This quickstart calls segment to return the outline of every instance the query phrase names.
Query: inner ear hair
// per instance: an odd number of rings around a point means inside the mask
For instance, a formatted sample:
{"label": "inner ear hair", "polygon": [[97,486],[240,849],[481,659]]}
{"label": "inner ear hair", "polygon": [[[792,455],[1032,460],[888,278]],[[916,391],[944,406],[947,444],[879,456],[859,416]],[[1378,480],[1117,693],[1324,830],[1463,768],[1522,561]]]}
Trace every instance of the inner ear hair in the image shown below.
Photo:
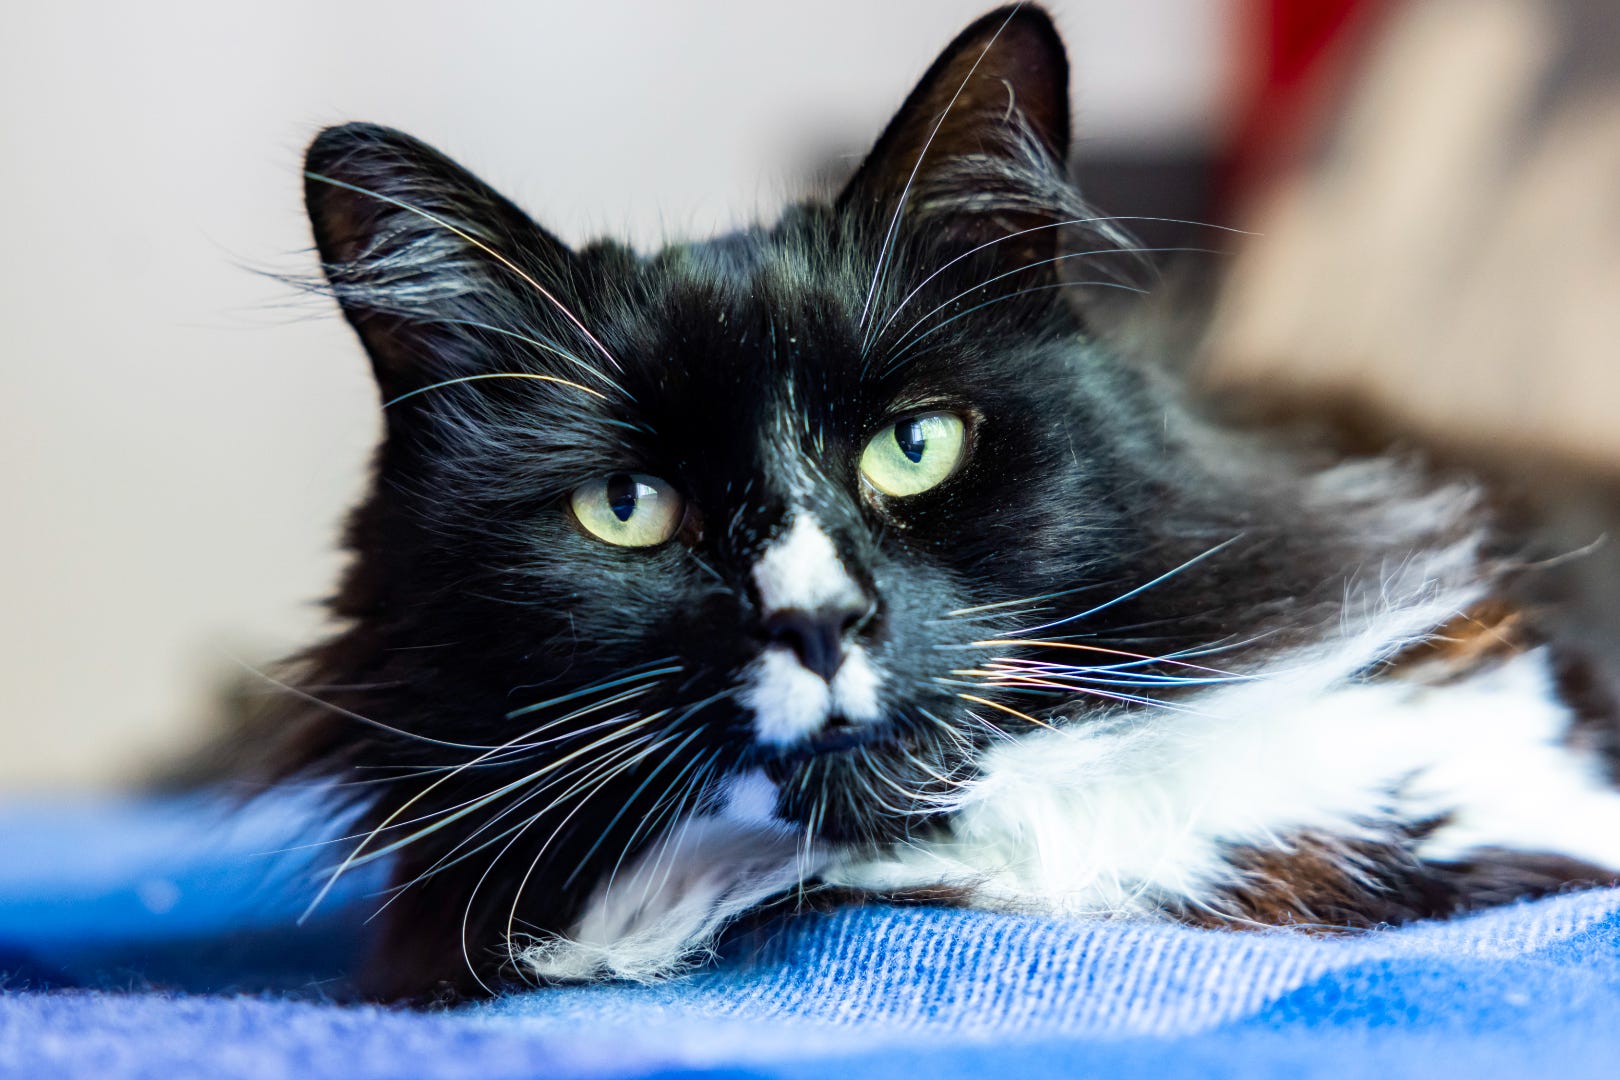
{"label": "inner ear hair", "polygon": [[369,353],[386,401],[458,371],[450,326],[472,323],[502,324],[505,304],[527,283],[565,280],[571,257],[565,246],[487,184],[437,150],[402,132],[369,123],[327,128],[312,142],[305,159],[305,199],[327,284]]}
{"label": "inner ear hair", "polygon": [[904,199],[908,209],[926,213],[954,210],[971,211],[974,199],[982,210],[1010,200],[1028,209],[1032,199],[1027,189],[1032,175],[1063,173],[1070,142],[1067,57],[1051,17],[1037,6],[1022,5],[995,10],[972,24],[947,46],[908,96],[840,198],[851,209],[891,209]]}

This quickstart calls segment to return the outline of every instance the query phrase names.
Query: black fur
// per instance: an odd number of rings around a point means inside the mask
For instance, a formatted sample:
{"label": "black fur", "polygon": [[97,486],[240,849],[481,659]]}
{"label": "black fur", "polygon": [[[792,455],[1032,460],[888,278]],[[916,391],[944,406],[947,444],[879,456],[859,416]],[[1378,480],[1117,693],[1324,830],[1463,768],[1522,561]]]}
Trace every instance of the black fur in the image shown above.
{"label": "black fur", "polygon": [[[592,888],[681,814],[704,808],[718,779],[757,764],[782,783],[781,816],[824,839],[857,844],[897,840],[930,821],[929,794],[972,771],[974,753],[1030,721],[962,702],[964,689],[1046,722],[1083,722],[1092,698],[960,685],[993,651],[971,643],[1076,614],[1185,566],[1159,585],[1051,633],[1067,640],[1151,654],[1219,646],[1233,668],[1339,619],[1346,571],[1381,559],[1349,505],[1311,512],[1293,474],[1245,469],[1240,445],[1205,443],[1155,378],[1098,347],[1066,298],[1081,281],[1127,284],[1134,261],[1105,224],[1057,224],[1091,216],[1066,182],[1068,95],[1063,49],[1047,16],[1029,6],[978,21],[945,50],[837,201],[791,206],[775,224],[642,257],[608,242],[573,252],[460,167],[403,133],[360,123],[323,131],[308,151],[307,200],[328,285],[368,350],[388,409],[373,487],[347,530],[353,561],[332,606],[345,628],[297,662],[297,680],[324,703],[289,701],[277,771],[368,782],[348,790],[378,831],[365,854],[397,844],[392,903],[367,986],[381,996],[408,996],[505,977],[507,930],[564,932]],[[862,638],[885,677],[883,727],[845,753],[776,757],[756,744],[735,693],[737,672],[758,655],[763,633],[749,571],[793,503],[813,509],[878,609]],[[951,409],[970,420],[966,464],[939,488],[901,501],[861,485],[855,462],[872,433],[917,409]],[[617,471],[653,474],[676,486],[689,507],[679,535],[661,547],[616,548],[585,535],[567,508],[576,485]],[[1074,654],[1031,644],[1024,655],[1070,660]],[[620,773],[630,746],[658,748]],[[636,744],[626,726],[661,713]],[[1008,603],[969,618],[951,612]]]}

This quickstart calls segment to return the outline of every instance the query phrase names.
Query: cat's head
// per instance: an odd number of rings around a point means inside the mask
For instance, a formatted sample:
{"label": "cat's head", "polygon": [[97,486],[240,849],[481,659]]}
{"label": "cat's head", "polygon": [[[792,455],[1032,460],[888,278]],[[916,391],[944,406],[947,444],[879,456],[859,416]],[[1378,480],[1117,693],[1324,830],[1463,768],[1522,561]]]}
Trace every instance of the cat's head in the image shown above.
{"label": "cat's head", "polygon": [[[1113,284],[1127,258],[1077,200],[1064,175],[1069,135],[1067,59],[1049,18],[1029,7],[996,12],[966,29],[931,67],[837,199],[790,208],[776,224],[643,256],[609,243],[573,251],[468,172],[409,135],[357,124],[325,131],[309,150],[307,199],[329,284],[371,356],[387,418],[374,491],[350,529],[357,559],[336,606],[355,626],[327,650],[318,671],[360,687],[345,705],[396,730],[355,729],[343,761],[458,773],[430,802],[468,801],[492,835],[550,813],[530,839],[581,860],[618,854],[693,812],[735,812],[833,840],[896,839],[941,808],[984,748],[1072,713],[1145,693],[1144,659],[1209,644],[1228,629],[1209,598],[1232,572],[1196,560],[1234,535],[1220,512],[1187,524],[1185,468],[1143,380],[1093,350],[1066,294],[1079,280]],[[1190,563],[1172,583],[1141,588]]]}

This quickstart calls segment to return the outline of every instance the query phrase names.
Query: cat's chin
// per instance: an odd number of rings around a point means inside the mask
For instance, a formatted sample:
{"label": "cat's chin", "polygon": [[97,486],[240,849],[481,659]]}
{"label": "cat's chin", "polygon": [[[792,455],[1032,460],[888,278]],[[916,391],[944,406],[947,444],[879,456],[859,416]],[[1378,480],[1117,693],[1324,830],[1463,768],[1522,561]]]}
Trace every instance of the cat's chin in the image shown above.
{"label": "cat's chin", "polygon": [[874,733],[852,732],[795,748],[770,760],[761,770],[780,795],[776,808],[777,819],[795,828],[812,830],[817,840],[833,845],[887,843],[906,838],[929,816],[927,809],[931,793],[920,788],[911,796],[913,783],[904,766],[908,754],[892,732]]}
{"label": "cat's chin", "polygon": [[771,764],[798,767],[817,759],[830,759],[855,754],[863,749],[880,748],[895,743],[893,734],[887,731],[845,723],[835,722],[819,733],[794,745],[777,749],[770,754],[768,760]]}

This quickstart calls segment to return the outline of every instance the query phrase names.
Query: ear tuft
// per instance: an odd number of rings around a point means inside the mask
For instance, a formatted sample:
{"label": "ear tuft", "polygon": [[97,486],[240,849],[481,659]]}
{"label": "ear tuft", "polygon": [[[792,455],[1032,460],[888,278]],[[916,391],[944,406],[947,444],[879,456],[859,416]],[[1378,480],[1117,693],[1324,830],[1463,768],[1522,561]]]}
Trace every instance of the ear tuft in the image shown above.
{"label": "ear tuft", "polygon": [[1075,201],[1065,173],[1070,137],[1067,55],[1054,23],[1044,10],[1027,4],[999,9],[974,22],[946,47],[905,101],[839,198],[840,209],[873,227],[885,228],[892,219],[965,250],[1021,232],[1020,242],[999,245],[990,255],[1011,265],[1027,265],[1049,257],[1057,246],[1056,228],[1039,229],[1061,221]]}
{"label": "ear tuft", "polygon": [[861,202],[889,208],[902,198],[921,202],[929,188],[966,162],[1024,161],[1037,156],[1062,173],[1069,146],[1068,64],[1063,44],[1049,16],[1038,7],[1026,5],[996,10],[973,23],[946,47],[901,106],[840,198],[854,209]]}

